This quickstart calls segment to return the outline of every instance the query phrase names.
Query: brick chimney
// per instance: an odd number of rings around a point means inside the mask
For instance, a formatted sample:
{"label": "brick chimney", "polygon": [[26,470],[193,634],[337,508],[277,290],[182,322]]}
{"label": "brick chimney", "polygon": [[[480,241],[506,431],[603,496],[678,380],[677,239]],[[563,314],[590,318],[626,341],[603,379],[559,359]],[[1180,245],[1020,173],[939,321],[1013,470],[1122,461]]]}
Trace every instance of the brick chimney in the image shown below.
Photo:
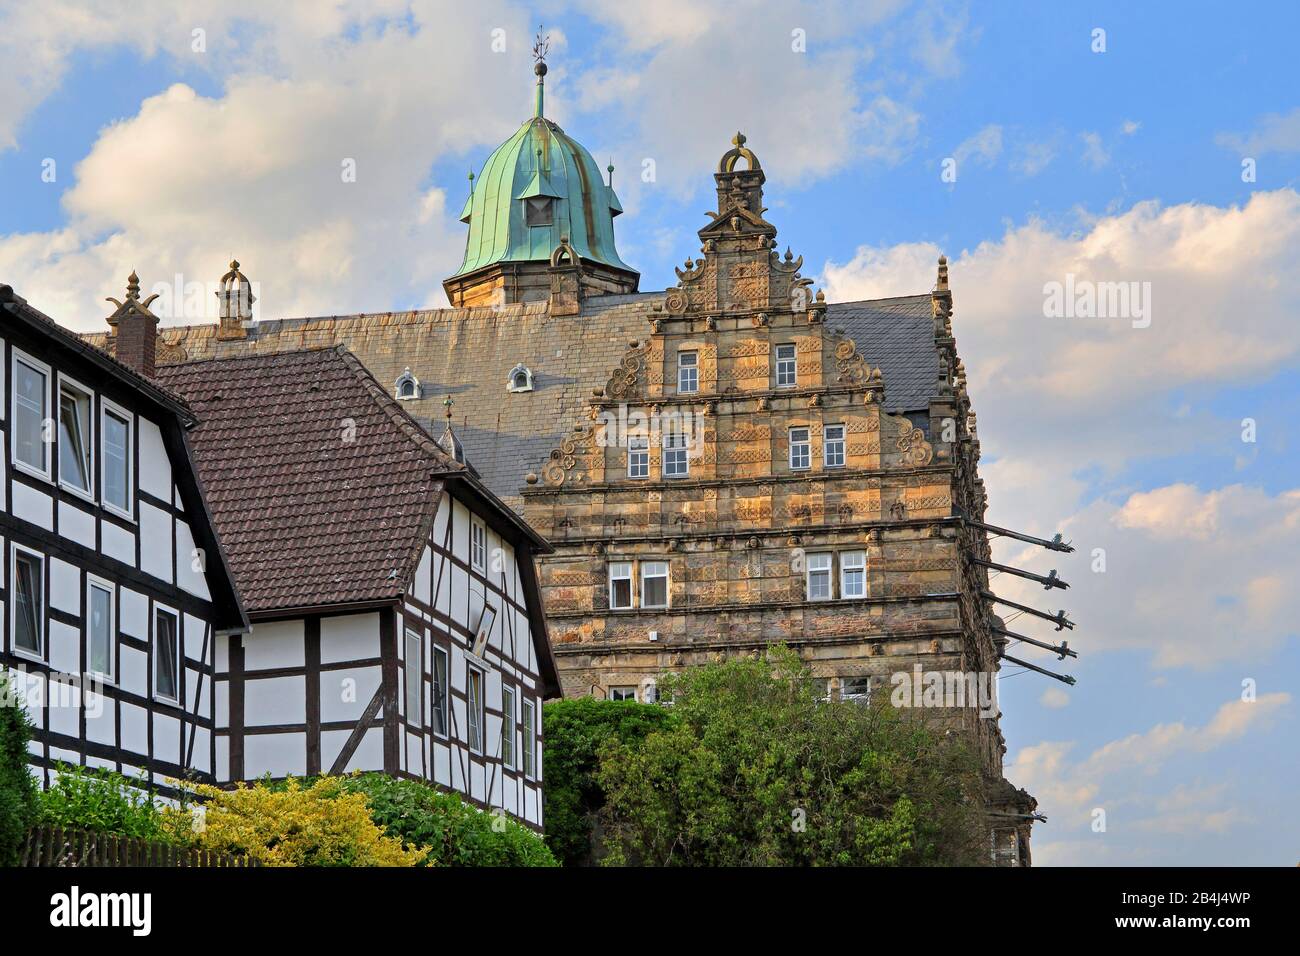
{"label": "brick chimney", "polygon": [[156,358],[158,318],[150,312],[148,307],[158,294],[153,294],[143,301],[139,299],[139,279],[134,270],[128,278],[126,297],[122,302],[109,296],[108,300],[117,307],[115,312],[107,318],[114,354],[117,360],[147,378],[155,377]]}

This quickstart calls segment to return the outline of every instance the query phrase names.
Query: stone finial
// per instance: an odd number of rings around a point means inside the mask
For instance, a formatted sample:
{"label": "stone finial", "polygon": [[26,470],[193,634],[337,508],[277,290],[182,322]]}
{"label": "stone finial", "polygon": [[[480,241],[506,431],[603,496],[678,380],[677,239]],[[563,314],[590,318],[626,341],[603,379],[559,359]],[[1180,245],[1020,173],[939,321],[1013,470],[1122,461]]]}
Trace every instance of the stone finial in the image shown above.
{"label": "stone finial", "polygon": [[125,299],[120,301],[112,297],[106,299],[117,307],[106,320],[109,326],[113,352],[118,361],[146,377],[152,378],[155,373],[156,362],[158,318],[149,310],[149,306],[160,294],[154,293],[141,302],[139,277],[134,269],[128,278]]}
{"label": "stone finial", "polygon": [[949,292],[948,270],[948,261],[945,255],[941,255],[938,260],[938,266],[936,286],[934,291],[940,293],[945,293]]}
{"label": "stone finial", "polygon": [[252,321],[252,306],[256,299],[253,293],[251,283],[240,270],[240,262],[232,259],[229,266],[229,271],[220,279],[220,288],[215,294],[219,301],[219,325],[217,333],[217,340],[233,340],[246,338],[248,329]]}

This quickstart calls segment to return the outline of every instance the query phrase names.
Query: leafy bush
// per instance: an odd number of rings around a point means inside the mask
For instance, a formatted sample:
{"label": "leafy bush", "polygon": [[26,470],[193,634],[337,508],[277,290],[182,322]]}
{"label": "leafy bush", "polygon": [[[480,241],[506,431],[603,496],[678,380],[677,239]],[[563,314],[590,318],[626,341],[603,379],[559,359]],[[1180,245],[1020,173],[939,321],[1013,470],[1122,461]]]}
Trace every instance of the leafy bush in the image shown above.
{"label": "leafy bush", "polygon": [[653,732],[671,727],[674,718],[672,712],[660,706],[629,701],[614,701],[580,698],[548,702],[543,709],[545,750],[544,826],[546,842],[555,857],[567,865],[589,865],[597,851],[593,848],[593,828],[606,798],[596,777],[599,748],[610,738],[628,745],[637,744]]}
{"label": "leafy bush", "polygon": [[609,851],[603,863],[656,865],[971,865],[988,863],[980,762],[965,746],[934,731],[915,716],[888,706],[817,700],[810,676],[794,652],[780,647],[768,656],[712,664],[665,677],[659,686],[672,696],[675,722],[635,743],[609,737],[600,748],[597,780],[607,795],[602,817]]}
{"label": "leafy bush", "polygon": [[558,866],[557,862],[539,836],[514,820],[501,814],[487,813],[465,802],[458,794],[446,793],[418,781],[396,779],[377,772],[345,777],[342,787],[346,792],[363,795],[368,804],[371,817],[390,837],[399,839],[409,846],[423,847],[427,851],[420,864],[436,866],[520,866],[535,867]]}
{"label": "leafy bush", "polygon": [[102,832],[154,840],[166,838],[163,813],[148,794],[119,773],[108,770],[83,767],[59,763],[54,784],[39,796],[41,824],[81,828]]}
{"label": "leafy bush", "polygon": [[224,853],[245,854],[267,866],[417,866],[430,854],[427,846],[405,847],[399,838],[388,836],[372,821],[364,793],[345,791],[342,779],[322,776],[306,787],[291,777],[283,786],[271,787],[263,783],[226,790],[200,784],[190,789],[206,803],[195,819],[185,810],[167,811],[170,834],[177,842]]}
{"label": "leafy bush", "polygon": [[36,783],[28,768],[28,746],[31,736],[31,725],[24,710],[17,699],[13,683],[4,669],[0,667],[0,866],[15,865],[27,830],[37,817],[38,809]]}

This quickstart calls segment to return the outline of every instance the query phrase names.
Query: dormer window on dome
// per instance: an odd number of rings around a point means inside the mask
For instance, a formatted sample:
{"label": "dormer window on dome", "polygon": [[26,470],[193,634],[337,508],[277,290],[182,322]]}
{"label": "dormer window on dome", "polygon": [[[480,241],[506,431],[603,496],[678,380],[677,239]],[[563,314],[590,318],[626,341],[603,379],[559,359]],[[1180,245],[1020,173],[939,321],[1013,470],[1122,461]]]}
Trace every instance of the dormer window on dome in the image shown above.
{"label": "dormer window on dome", "polygon": [[547,196],[540,196],[524,199],[526,224],[530,227],[545,226],[552,226],[554,218],[554,198]]}
{"label": "dormer window on dome", "polygon": [[509,374],[507,383],[508,391],[515,393],[532,391],[534,387],[532,371],[521,362],[515,366]]}
{"label": "dormer window on dome", "polygon": [[395,397],[400,400],[412,400],[421,398],[421,385],[419,381],[412,373],[408,366],[395,382],[394,391]]}

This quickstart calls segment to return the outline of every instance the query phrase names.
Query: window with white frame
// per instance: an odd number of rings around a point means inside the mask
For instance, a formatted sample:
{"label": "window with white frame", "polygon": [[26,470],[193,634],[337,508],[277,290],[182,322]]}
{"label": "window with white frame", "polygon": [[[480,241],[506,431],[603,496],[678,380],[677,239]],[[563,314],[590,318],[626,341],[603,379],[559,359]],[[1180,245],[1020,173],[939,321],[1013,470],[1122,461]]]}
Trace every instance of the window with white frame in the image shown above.
{"label": "window with white frame", "polygon": [[520,718],[522,733],[522,769],[525,776],[530,778],[535,776],[535,749],[536,745],[535,714],[534,705],[531,700],[521,699]]}
{"label": "window with white frame", "polygon": [[609,567],[609,600],[611,609],[627,609],[633,607],[633,589],[632,566],[631,562],[612,562]]}
{"label": "window with white frame", "polygon": [[404,667],[405,689],[405,714],[407,724],[422,726],[422,636],[415,630],[405,629],[405,656]]}
{"label": "window with white frame", "polygon": [[669,562],[655,561],[646,561],[641,563],[641,607],[646,608],[664,608],[669,606]]}
{"label": "window with white frame", "polygon": [[46,478],[50,477],[50,466],[48,444],[45,439],[45,423],[49,415],[50,393],[49,367],[15,351],[13,365],[13,433],[12,437],[13,459],[18,466]]}
{"label": "window with white frame", "polygon": [[678,353],[678,392],[684,394],[697,392],[699,387],[698,370],[698,351],[683,351]]}
{"label": "window with white frame", "polygon": [[109,681],[114,680],[115,656],[114,587],[108,582],[90,577],[87,586],[87,672]]}
{"label": "window with white frame", "polygon": [[418,378],[412,374],[411,370],[408,366],[394,383],[394,396],[400,400],[412,400],[421,398],[421,384]]}
{"label": "window with white frame", "polygon": [[832,596],[832,555],[828,553],[806,554],[806,587],[807,599],[811,601],[830,600]]}
{"label": "window with white frame", "polygon": [[682,478],[687,477],[689,472],[687,442],[687,437],[684,431],[674,431],[665,432],[663,436],[663,477],[668,478]]}
{"label": "window with white frame", "polygon": [[93,400],[90,392],[71,381],[61,378],[59,382],[59,480],[61,485],[83,495],[90,495],[92,488],[93,463],[92,412]]}
{"label": "window with white frame", "polygon": [[14,651],[21,655],[44,659],[44,557],[38,553],[14,546],[11,551],[11,631]]}
{"label": "window with white frame", "polygon": [[845,463],[845,426],[841,424],[823,426],[823,459],[825,467],[842,467]]}
{"label": "window with white frame", "polygon": [[858,551],[840,553],[841,589],[840,594],[841,598],[860,598],[865,597],[865,552]]}
{"label": "window with white frame", "polygon": [[840,700],[864,704],[869,703],[870,689],[870,678],[865,676],[840,677]]}
{"label": "window with white frame", "polygon": [[467,724],[468,746],[472,751],[481,753],[483,749],[484,705],[484,672],[467,664],[467,701],[468,715]]}
{"label": "window with white frame", "polygon": [[448,699],[447,695],[448,653],[443,649],[434,645],[431,649],[431,709],[430,722],[434,733],[441,736],[446,736],[448,732]]}
{"label": "window with white frame", "polygon": [[102,501],[106,508],[130,518],[132,509],[132,472],[133,466],[132,443],[132,417],[122,409],[104,402],[101,411],[101,479]]}
{"label": "window with white frame", "polygon": [[608,699],[614,701],[636,701],[636,686],[611,686],[608,691]]}
{"label": "window with white frame", "polygon": [[797,371],[796,348],[795,344],[782,344],[776,346],[776,378],[775,383],[778,388],[785,387],[794,387],[797,383]]}
{"label": "window with white frame", "polygon": [[649,477],[649,439],[643,436],[629,436],[627,440],[628,456],[628,468],[627,472],[629,478],[644,479]]}
{"label": "window with white frame", "polygon": [[501,755],[504,767],[514,770],[515,760],[515,696],[512,688],[502,687],[502,705],[503,715],[501,727]]}
{"label": "window with white frame", "polygon": [[805,470],[811,467],[811,456],[810,429],[806,427],[795,427],[789,429],[789,465],[792,470]]}
{"label": "window with white frame", "polygon": [[486,562],[486,533],[484,525],[474,519],[471,523],[471,565],[478,570],[483,570]]}
{"label": "window with white frame", "polygon": [[180,694],[179,623],[177,613],[158,607],[154,615],[154,646],[153,651],[154,673],[154,697],[178,703]]}

